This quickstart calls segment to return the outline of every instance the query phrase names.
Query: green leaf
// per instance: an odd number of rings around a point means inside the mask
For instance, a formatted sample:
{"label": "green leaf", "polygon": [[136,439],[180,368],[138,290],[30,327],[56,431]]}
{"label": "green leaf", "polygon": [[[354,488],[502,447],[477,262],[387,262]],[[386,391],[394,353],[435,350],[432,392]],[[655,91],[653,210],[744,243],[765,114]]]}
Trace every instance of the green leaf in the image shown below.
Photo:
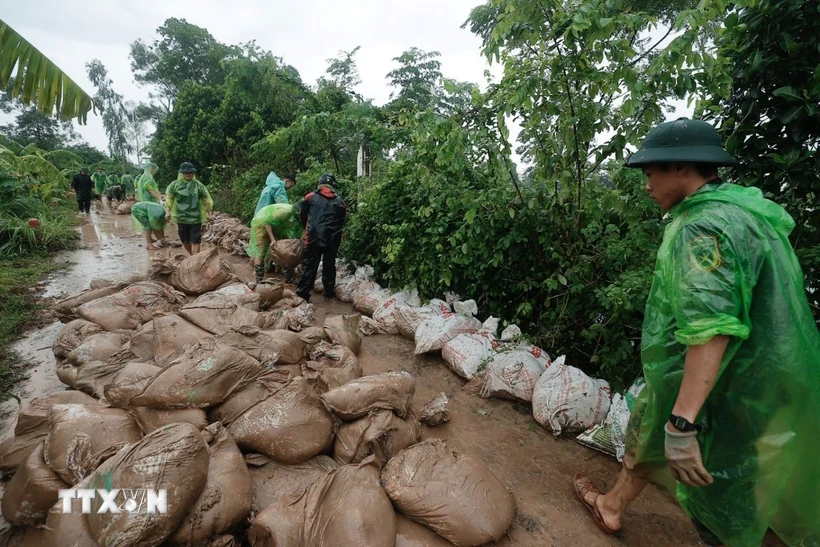
{"label": "green leaf", "polygon": [[469,209],[465,215],[465,221],[469,224],[473,223],[477,213],[477,209]]}
{"label": "green leaf", "polygon": [[567,279],[562,275],[561,274],[557,274],[557,278],[560,283],[564,286],[566,286],[568,283]]}
{"label": "green leaf", "polygon": [[514,219],[516,215],[515,209],[509,207],[508,212],[511,219]]}
{"label": "green leaf", "polygon": [[795,88],[790,86],[784,86],[773,91],[773,95],[780,97],[796,100],[802,100],[802,98]]}

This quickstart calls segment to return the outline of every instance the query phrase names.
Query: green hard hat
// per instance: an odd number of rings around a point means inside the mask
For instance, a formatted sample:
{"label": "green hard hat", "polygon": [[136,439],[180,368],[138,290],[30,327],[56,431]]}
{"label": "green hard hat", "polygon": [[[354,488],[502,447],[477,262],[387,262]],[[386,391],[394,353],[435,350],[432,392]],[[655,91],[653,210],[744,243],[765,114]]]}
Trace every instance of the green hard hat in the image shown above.
{"label": "green hard hat", "polygon": [[723,149],[720,137],[714,127],[706,122],[684,118],[661,124],[650,131],[645,138],[639,150],[626,161],[626,167],[639,168],[650,164],[661,163],[691,163],[710,164],[716,167],[738,165],[737,161]]}
{"label": "green hard hat", "polygon": [[194,173],[197,171],[196,170],[193,164],[189,162],[184,162],[180,165],[179,169],[179,173]]}

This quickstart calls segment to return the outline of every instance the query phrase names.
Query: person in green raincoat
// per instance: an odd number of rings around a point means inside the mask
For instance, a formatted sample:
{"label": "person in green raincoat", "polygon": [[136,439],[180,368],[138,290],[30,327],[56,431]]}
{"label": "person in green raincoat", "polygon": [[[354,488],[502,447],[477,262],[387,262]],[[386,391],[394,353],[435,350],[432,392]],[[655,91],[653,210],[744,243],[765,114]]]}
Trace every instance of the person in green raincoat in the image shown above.
{"label": "person in green raincoat", "polygon": [[295,175],[288,173],[283,174],[281,179],[277,176],[275,172],[271,171],[267,177],[264,188],[262,190],[255,209],[255,215],[264,207],[274,204],[285,204],[289,203],[287,194],[287,190],[291,189],[296,183],[296,179]]}
{"label": "person in green raincoat", "polygon": [[[169,245],[165,238],[164,229],[167,223],[165,209],[160,203],[146,202],[138,202],[131,208],[132,224],[135,230],[144,234],[147,250],[155,250],[159,247],[164,247]],[[154,245],[152,235],[156,237],[157,241],[157,246]]]}
{"label": "person in green raincoat", "polygon": [[126,199],[130,200],[134,199],[135,188],[134,183],[134,177],[128,173],[124,173],[121,178],[121,183],[125,190]]}
{"label": "person in green raincoat", "polygon": [[707,544],[746,547],[759,546],[770,528],[788,546],[820,545],[820,418],[820,337],[805,295],[802,271],[788,238],[796,223],[782,207],[764,198],[760,190],[721,182],[716,168],[737,163],[722,147],[716,129],[702,121],[682,119],[662,124],[651,131],[626,166],[644,169],[651,198],[671,216],[659,249],[643,326],[641,354],[646,385],[633,408],[627,430],[624,466],[613,489],[604,495],[581,473],[575,476],[575,490],[601,530],[612,534],[620,529],[624,512],[649,481],[670,482],[681,505]]}
{"label": "person in green raincoat", "polygon": [[213,207],[213,201],[207,189],[195,176],[196,169],[190,162],[184,162],[180,165],[178,178],[166,188],[166,219],[171,220],[178,225],[178,234],[183,245],[188,253],[192,255],[199,253],[201,241],[201,225],[207,221],[207,211]]}
{"label": "person in green raincoat", "polygon": [[96,200],[100,200],[105,193],[106,189],[106,183],[107,179],[106,175],[101,168],[98,167],[95,173],[91,177],[94,184],[94,194]]}
{"label": "person in green raincoat", "polygon": [[[300,239],[304,232],[299,217],[300,205],[280,204],[274,204],[263,207],[255,214],[250,226],[250,237],[248,252],[254,263],[256,282],[261,282],[264,276],[265,267],[264,263],[268,259],[270,246],[280,239]],[[294,270],[285,270],[285,281],[292,282],[294,278]]]}
{"label": "person in green raincoat", "polygon": [[145,165],[144,172],[139,178],[137,186],[137,202],[148,202],[159,203],[162,201],[154,175],[158,172],[158,166],[150,162]]}

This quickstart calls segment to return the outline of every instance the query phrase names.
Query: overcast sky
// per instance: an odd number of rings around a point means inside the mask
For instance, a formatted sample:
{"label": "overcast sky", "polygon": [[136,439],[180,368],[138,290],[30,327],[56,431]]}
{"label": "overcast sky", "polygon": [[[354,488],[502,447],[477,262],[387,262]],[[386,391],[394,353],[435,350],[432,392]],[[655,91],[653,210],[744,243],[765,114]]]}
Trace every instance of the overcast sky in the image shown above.
{"label": "overcast sky", "polygon": [[[139,37],[150,44],[156,36],[155,31],[167,18],[178,17],[207,29],[222,43],[237,44],[253,40],[297,69],[306,83],[313,85],[326,69],[326,59],[337,56],[339,51],[362,46],[356,58],[362,82],[357,91],[381,104],[388,100],[391,91],[384,76],[397,65],[391,60],[410,47],[441,51],[442,74],[450,78],[477,83],[484,89],[484,71],[489,67],[480,53],[480,39],[460,27],[480,0],[415,0],[411,2],[376,0],[303,0],[296,2],[277,0],[176,0],[154,1],[86,0],[79,2],[44,0],[33,2],[6,0],[1,17],[92,94],[94,90],[86,76],[85,63],[97,57],[108,69],[116,90],[128,100],[146,100],[148,90],[134,83],[129,60],[129,45]],[[85,140],[104,151],[107,143],[99,116],[89,115],[88,126],[75,126]]]}

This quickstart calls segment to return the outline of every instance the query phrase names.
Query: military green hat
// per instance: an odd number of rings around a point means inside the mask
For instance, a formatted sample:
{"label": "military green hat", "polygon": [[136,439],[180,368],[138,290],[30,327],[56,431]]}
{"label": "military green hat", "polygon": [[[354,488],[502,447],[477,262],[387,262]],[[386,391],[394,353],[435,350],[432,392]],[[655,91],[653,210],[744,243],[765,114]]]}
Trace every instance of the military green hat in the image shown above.
{"label": "military green hat", "polygon": [[196,170],[193,164],[189,162],[184,162],[180,165],[179,169],[179,173],[194,173],[197,171]]}
{"label": "military green hat", "polygon": [[715,167],[737,165],[737,161],[723,149],[720,137],[713,126],[703,121],[681,118],[674,121],[661,124],[650,131],[645,138],[639,150],[629,158],[626,167],[639,168],[650,164],[661,163],[697,163],[714,165]]}
{"label": "military green hat", "polygon": [[80,172],[88,172],[89,170],[89,168],[87,167],[81,167],[80,170]]}

